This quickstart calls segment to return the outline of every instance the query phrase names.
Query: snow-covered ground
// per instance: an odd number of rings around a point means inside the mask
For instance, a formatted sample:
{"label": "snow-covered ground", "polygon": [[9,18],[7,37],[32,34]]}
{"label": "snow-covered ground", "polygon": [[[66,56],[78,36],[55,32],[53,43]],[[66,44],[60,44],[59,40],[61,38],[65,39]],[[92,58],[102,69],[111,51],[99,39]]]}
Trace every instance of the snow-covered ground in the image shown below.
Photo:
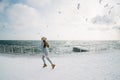
{"label": "snow-covered ground", "polygon": [[42,66],[43,63],[40,57],[24,57],[1,55],[0,58],[0,80],[120,80],[120,51],[116,51],[112,52],[108,51],[109,52],[91,53],[80,54],[78,53],[73,55],[73,54],[66,55],[60,56],[55,56],[57,57],[52,56],[51,59],[56,65],[55,69],[53,70],[52,70],[50,65],[48,62],[48,67],[43,69]]}

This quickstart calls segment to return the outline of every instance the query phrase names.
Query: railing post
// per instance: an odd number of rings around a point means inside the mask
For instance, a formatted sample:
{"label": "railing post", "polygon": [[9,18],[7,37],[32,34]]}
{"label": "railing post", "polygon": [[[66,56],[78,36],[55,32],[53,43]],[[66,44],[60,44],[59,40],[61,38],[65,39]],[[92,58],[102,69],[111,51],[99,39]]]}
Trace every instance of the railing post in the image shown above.
{"label": "railing post", "polygon": [[23,53],[23,50],[21,45],[20,50],[21,48],[21,53]]}
{"label": "railing post", "polygon": [[32,52],[34,55],[34,47],[32,47]]}
{"label": "railing post", "polygon": [[3,47],[3,51],[5,54],[6,49],[5,48],[5,44]]}
{"label": "railing post", "polygon": [[13,54],[13,46],[11,44],[11,51]]}
{"label": "railing post", "polygon": [[19,49],[19,53],[21,53],[21,47],[17,45]]}

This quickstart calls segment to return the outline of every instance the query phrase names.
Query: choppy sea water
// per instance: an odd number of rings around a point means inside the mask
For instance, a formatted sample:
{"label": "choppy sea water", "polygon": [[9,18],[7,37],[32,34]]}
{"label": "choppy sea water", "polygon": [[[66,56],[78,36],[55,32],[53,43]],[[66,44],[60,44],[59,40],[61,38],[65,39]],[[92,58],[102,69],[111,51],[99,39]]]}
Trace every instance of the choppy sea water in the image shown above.
{"label": "choppy sea water", "polygon": [[[55,54],[68,54],[73,53],[73,47],[78,46],[81,48],[87,49],[90,52],[97,52],[111,50],[120,50],[120,41],[58,41],[54,40],[52,41],[48,41],[49,45],[50,45],[49,52]],[[0,40],[0,53],[7,54],[41,54],[41,52],[39,48],[40,42],[41,41],[35,40]]]}

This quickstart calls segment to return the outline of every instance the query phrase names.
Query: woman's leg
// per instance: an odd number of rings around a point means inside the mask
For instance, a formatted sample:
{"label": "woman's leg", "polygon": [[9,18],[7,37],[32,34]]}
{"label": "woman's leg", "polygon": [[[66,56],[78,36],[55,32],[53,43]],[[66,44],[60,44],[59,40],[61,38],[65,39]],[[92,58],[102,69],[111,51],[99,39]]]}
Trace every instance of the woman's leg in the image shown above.
{"label": "woman's leg", "polygon": [[46,56],[46,59],[50,62],[51,66],[53,63],[52,62],[48,56]]}
{"label": "woman's leg", "polygon": [[43,63],[44,63],[43,68],[47,67],[46,63],[44,58],[45,58],[44,54],[42,57]]}
{"label": "woman's leg", "polygon": [[53,64],[51,60],[49,59],[48,55],[48,51],[46,50],[44,54],[45,54],[46,59],[48,60],[51,65]]}
{"label": "woman's leg", "polygon": [[52,67],[53,70],[55,66],[55,63],[54,65],[48,56],[48,51],[46,49],[45,54],[45,56],[47,60],[48,60]]}
{"label": "woman's leg", "polygon": [[42,54],[42,59],[44,64],[46,64],[45,59],[44,60],[45,56],[43,55]]}
{"label": "woman's leg", "polygon": [[52,63],[52,62],[48,56],[46,56],[46,58],[50,63],[52,67],[53,70],[55,66],[56,65]]}

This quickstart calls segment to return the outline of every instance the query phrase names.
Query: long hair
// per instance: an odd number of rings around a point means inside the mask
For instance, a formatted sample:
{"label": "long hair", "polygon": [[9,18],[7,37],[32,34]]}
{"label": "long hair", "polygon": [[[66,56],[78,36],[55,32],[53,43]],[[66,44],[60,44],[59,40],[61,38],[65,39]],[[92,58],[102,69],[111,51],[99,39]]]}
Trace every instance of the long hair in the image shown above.
{"label": "long hair", "polygon": [[49,49],[49,45],[47,41],[45,40],[43,40],[44,44],[44,48],[48,47]]}

